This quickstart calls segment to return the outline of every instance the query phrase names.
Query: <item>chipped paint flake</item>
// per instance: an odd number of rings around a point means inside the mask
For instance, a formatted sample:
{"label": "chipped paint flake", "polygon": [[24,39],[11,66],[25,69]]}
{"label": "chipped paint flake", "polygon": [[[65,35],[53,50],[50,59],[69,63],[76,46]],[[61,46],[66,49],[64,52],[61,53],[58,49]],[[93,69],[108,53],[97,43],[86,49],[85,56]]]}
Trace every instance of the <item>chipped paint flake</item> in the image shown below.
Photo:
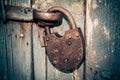
{"label": "chipped paint flake", "polygon": [[[87,35],[86,39],[87,37],[87,44],[91,44],[87,46],[92,46],[91,42],[92,43],[91,41],[93,28],[93,23],[90,16],[90,4],[91,0],[89,0],[87,6],[87,11],[86,9],[87,13],[86,11],[87,20],[86,22],[87,30],[86,29],[87,34],[86,37]],[[89,27],[88,28],[88,26],[89,26]]]}
{"label": "chipped paint flake", "polygon": [[103,27],[103,31],[105,35],[106,39],[110,40],[110,30],[108,29],[104,26]]}
{"label": "chipped paint flake", "polygon": [[99,6],[97,4],[97,0],[93,0],[92,7],[94,9],[98,8]]}
{"label": "chipped paint flake", "polygon": [[96,27],[99,25],[99,20],[97,19],[95,19],[93,23],[95,28]]}

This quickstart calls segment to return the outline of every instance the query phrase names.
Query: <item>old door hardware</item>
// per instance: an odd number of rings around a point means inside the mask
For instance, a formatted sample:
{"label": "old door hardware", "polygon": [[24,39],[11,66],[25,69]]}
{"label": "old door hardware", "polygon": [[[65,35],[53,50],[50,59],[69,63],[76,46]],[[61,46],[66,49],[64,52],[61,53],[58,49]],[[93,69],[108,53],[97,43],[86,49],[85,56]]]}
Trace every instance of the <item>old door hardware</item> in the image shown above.
{"label": "old door hardware", "polygon": [[57,13],[47,12],[43,12],[36,10],[32,11],[34,12],[33,15],[34,19],[38,24],[38,25],[42,27],[47,26],[53,26],[58,25],[58,21],[59,23],[62,22],[62,17],[61,13]]}
{"label": "old door hardware", "polygon": [[69,26],[71,26],[71,29],[65,32],[65,35],[61,37],[56,35],[56,34],[50,32],[50,28],[49,27],[45,28],[48,30],[46,32],[48,33],[46,34],[44,39],[46,47],[45,46],[47,54],[50,61],[53,65],[53,66],[62,71],[66,71],[75,70],[73,69],[78,68],[79,64],[82,62],[83,58],[83,43],[81,38],[82,38],[79,32],[79,30],[76,26],[74,19],[68,10],[65,9],[61,7],[57,6],[51,8],[47,11],[50,12],[59,12],[63,14],[63,15],[67,17]]}
{"label": "old door hardware", "polygon": [[[52,22],[53,21],[55,21],[56,22],[61,20],[61,14],[59,13],[54,13],[44,12],[38,9],[33,9],[28,7],[14,6],[6,5],[3,7],[0,6],[0,19],[2,19],[6,18],[8,20],[20,21],[25,22],[30,22],[39,21],[39,22],[44,20],[48,20]],[[40,25],[42,25],[41,23]]]}
{"label": "old door hardware", "polygon": [[[65,9],[61,7],[57,6],[51,8],[46,12],[45,12],[38,10],[25,7],[13,6],[5,6],[5,15],[6,19],[8,19],[18,21],[33,22],[33,21],[38,23],[41,27],[45,27],[47,33],[45,37],[44,38],[45,46],[47,53],[48,56],[51,63],[57,68],[61,70],[67,71],[70,70],[77,68],[78,68],[79,64],[82,62],[83,58],[83,45],[82,38],[79,32],[79,30],[76,26],[74,19],[68,10]],[[63,17],[62,15],[66,16],[66,17],[68,20],[69,25],[71,28],[70,30],[66,31],[64,36],[63,37],[58,34],[54,33],[51,34],[50,30],[50,26],[55,26],[59,24],[56,22],[62,23],[62,19]],[[0,14],[0,18],[3,18],[2,15],[1,11]]]}

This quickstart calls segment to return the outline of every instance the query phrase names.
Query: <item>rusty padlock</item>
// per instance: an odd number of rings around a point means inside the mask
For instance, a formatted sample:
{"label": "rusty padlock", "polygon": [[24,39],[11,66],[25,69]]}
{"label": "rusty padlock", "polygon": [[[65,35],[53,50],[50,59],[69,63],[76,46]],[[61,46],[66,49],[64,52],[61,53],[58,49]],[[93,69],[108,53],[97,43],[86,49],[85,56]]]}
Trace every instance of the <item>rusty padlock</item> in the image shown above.
{"label": "rusty padlock", "polygon": [[78,28],[76,26],[74,19],[68,10],[65,9],[61,7],[58,6],[54,7],[53,7],[48,10],[50,12],[59,12],[63,14],[67,18],[69,22],[68,21],[69,25],[73,28],[65,32],[65,35],[61,37],[58,37],[56,34],[48,32],[48,29],[47,31],[48,35],[47,33],[44,39],[46,46],[46,50],[48,57],[50,61],[54,66],[55,67],[60,70],[66,70],[64,71],[72,70],[76,68],[78,68],[79,64],[82,62],[83,58],[83,46],[82,37],[80,33]]}

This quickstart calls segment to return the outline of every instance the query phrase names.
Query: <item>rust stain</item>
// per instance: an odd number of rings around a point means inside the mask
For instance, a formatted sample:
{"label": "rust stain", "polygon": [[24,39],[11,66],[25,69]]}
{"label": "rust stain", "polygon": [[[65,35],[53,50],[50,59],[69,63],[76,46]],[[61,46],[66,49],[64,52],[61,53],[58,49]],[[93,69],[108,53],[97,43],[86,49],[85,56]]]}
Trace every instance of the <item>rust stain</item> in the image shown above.
{"label": "rust stain", "polygon": [[[46,46],[47,54],[49,58],[49,59],[53,65],[55,65],[56,68],[61,69],[67,71],[65,70],[69,70],[73,69],[78,66],[81,62],[83,58],[83,47],[81,40],[81,36],[80,35],[78,36],[79,33],[77,28],[75,29],[74,29],[67,31],[63,37],[58,37],[53,34],[48,34],[50,35],[45,36],[45,44],[47,44]],[[82,48],[82,49],[79,50],[79,48]],[[71,35],[71,39],[70,37]],[[73,54],[74,52],[74,56]]]}
{"label": "rust stain", "polygon": [[45,46],[44,40],[45,32],[44,33],[45,29],[40,27],[39,27],[35,24],[33,25],[36,27],[38,27],[38,38],[40,39],[40,43],[41,47]]}
{"label": "rust stain", "polygon": [[19,24],[21,28],[21,32],[24,33],[30,29],[31,27],[31,23],[19,22]]}

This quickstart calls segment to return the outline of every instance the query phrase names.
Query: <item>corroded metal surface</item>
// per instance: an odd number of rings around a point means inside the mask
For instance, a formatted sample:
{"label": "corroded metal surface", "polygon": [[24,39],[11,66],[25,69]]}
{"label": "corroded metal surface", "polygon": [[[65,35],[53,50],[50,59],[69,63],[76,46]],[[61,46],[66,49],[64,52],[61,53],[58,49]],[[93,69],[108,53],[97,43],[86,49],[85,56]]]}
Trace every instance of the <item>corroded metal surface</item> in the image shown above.
{"label": "corroded metal surface", "polygon": [[[37,20],[39,20],[51,22],[61,21],[62,17],[61,18],[61,13],[54,13],[48,12],[44,12],[39,9],[35,10],[37,9],[33,9],[29,7],[14,6],[6,5],[5,6],[5,10],[3,10],[7,13],[4,13],[4,15],[8,20],[21,21],[26,21],[31,22]],[[3,18],[3,15],[1,10],[0,11],[0,18]],[[1,7],[0,8],[1,9]]]}
{"label": "corroded metal surface", "polygon": [[83,58],[83,43],[81,37],[81,36],[78,29],[77,30],[76,24],[73,17],[70,12],[66,9],[62,7],[58,6],[55,6],[53,7],[49,9],[48,8],[48,12],[59,12],[61,13],[67,18],[69,26],[73,27],[72,28],[71,30],[66,31],[64,36],[63,37],[58,34],[59,33],[51,34],[50,33],[48,26],[46,29],[47,35],[45,37],[45,42],[47,54],[51,63],[57,68],[62,71],[65,70],[63,71],[74,70],[76,68],[78,68],[79,64],[82,62]]}
{"label": "corroded metal surface", "polygon": [[47,26],[51,27],[50,26],[60,25],[62,22],[62,17],[61,13],[56,12],[58,13],[47,12],[43,12],[38,10],[34,10],[33,12],[33,16],[35,20],[35,22],[37,22],[39,26],[43,27]]}
{"label": "corroded metal surface", "polygon": [[44,12],[36,10],[34,10],[33,16],[36,20],[37,19],[45,21],[61,21],[62,15],[61,17],[61,13],[52,13]]}
{"label": "corroded metal surface", "polygon": [[[29,61],[25,63],[22,62],[24,62],[26,62],[22,60],[25,60],[21,58],[22,54],[22,52],[18,51],[16,50],[17,46],[15,45],[19,45],[18,41],[17,43],[11,40],[12,31],[18,32],[16,34],[21,35],[19,32],[21,32],[21,28],[19,31],[19,22],[16,26],[14,22],[10,23],[8,23],[7,31],[3,32],[0,33],[7,34],[5,33],[7,32],[8,36],[2,36],[4,37],[8,40],[4,42],[8,42],[4,44],[7,44],[7,48],[8,49],[4,48],[5,50],[1,49],[2,53],[5,53],[2,51],[6,51],[7,49],[8,54],[7,55],[7,63],[3,62],[5,61],[0,61],[4,64],[1,64],[0,69],[1,72],[1,70],[9,73],[6,73],[9,79],[10,80],[16,79],[19,80],[28,80],[32,79],[33,74],[34,75],[34,79],[37,80],[74,80],[73,74],[72,73],[66,74],[63,73],[54,68],[50,63],[49,60],[45,60],[44,48],[42,48],[40,47],[38,31],[36,27],[36,26],[33,25],[33,28],[30,30],[27,29],[27,34],[29,30],[32,33],[28,33],[34,36],[30,39],[26,38],[27,37],[25,34],[24,38],[20,38],[20,39],[25,40],[27,39],[28,40],[23,42],[23,46],[20,42],[20,45],[25,51],[24,53],[26,57],[29,57],[29,55],[33,54],[34,60],[35,61],[30,63],[28,62],[32,60],[25,59]],[[45,7],[46,9],[52,6],[57,5],[62,6],[70,11],[74,17],[79,28],[80,26],[83,32],[85,31],[83,30],[84,24],[84,13],[83,11],[84,7],[82,7],[82,4],[84,0],[64,0],[3,0],[5,1],[7,5],[13,5],[29,7],[31,3],[30,1],[37,2],[39,3],[37,3],[44,11]],[[68,28],[68,26],[66,22],[64,20],[62,24],[60,27],[56,27],[52,30],[50,30],[54,32],[56,31],[63,35],[64,33]],[[83,66],[81,66],[78,70],[79,75],[77,76],[81,78],[79,79],[82,80],[83,72]],[[33,64],[32,66],[33,62],[34,64],[34,72],[31,72],[32,69],[29,69],[29,66],[28,67],[26,65],[31,65],[32,68]],[[1,69],[2,65],[4,67],[5,64],[7,64],[8,69],[2,68]],[[29,49],[34,51],[33,52],[29,52],[29,51],[30,50],[26,49],[28,47],[30,46],[31,48]],[[15,29],[14,30],[8,29],[12,27],[10,26],[14,26]],[[0,59],[6,59],[6,55],[4,58],[2,55]],[[3,47],[3,41],[2,40],[0,45]],[[22,18],[27,18],[29,17],[30,19],[30,16],[26,16]],[[31,42],[30,42],[28,46],[28,44],[27,42],[29,39]],[[4,75],[4,72],[0,73],[0,74]],[[28,28],[30,28],[30,26],[31,25],[27,25],[25,26],[29,26]],[[0,29],[1,30],[3,31],[5,29]],[[21,62],[18,62],[18,60],[21,61]],[[31,74],[31,76],[27,75],[30,74]],[[32,38],[33,40],[33,42],[31,40]],[[0,80],[4,80],[2,79],[0,78]],[[26,51],[27,53],[27,55],[26,56]],[[21,15],[21,13],[18,14]],[[30,36],[31,35],[27,36],[30,37]],[[13,44],[11,43],[12,41],[13,43]],[[24,47],[24,46],[26,47],[25,49]],[[20,66],[21,64],[22,64],[22,66]],[[6,77],[4,76],[3,76],[4,78]],[[25,33],[26,35],[26,30]],[[4,55],[6,54],[1,54]],[[20,65],[16,65],[19,64],[20,64]],[[24,16],[23,14],[22,16]],[[6,28],[5,26],[4,28]],[[23,27],[25,28],[27,27]],[[19,35],[18,37],[19,39]],[[17,51],[17,53],[15,52]],[[47,62],[47,66],[46,64]],[[25,65],[26,67],[24,67]],[[74,2],[75,1],[77,2]],[[1,22],[2,24],[2,21]],[[0,34],[1,35],[3,34]],[[13,37],[14,39],[14,36]],[[27,44],[27,47],[26,46]],[[19,53],[21,54],[18,54]],[[15,58],[12,58],[13,57]],[[12,65],[14,66],[11,66]],[[24,70],[21,70],[22,69]]]}
{"label": "corroded metal surface", "polygon": [[66,19],[70,21],[69,22],[68,24],[70,25],[70,27],[74,28],[72,29],[76,28],[76,24],[74,19],[70,12],[66,9],[60,6],[55,6],[51,7],[49,10],[48,8],[48,12],[59,12],[66,16],[68,19]]}
{"label": "corroded metal surface", "polygon": [[75,29],[74,29],[67,31],[63,37],[58,37],[58,36],[54,34],[50,34],[46,36],[45,37],[45,42],[46,46],[47,54],[49,58],[49,59],[53,65],[57,68],[61,70],[69,70],[79,67],[77,66],[81,63],[83,56],[83,47],[81,37],[77,28]]}
{"label": "corroded metal surface", "polygon": [[[31,8],[27,7],[13,6],[8,5],[10,6],[6,5],[5,5],[5,13],[6,11],[5,15],[7,19],[21,21],[33,21],[33,13],[32,15],[33,11]],[[2,13],[0,9],[0,18],[2,18]],[[1,6],[0,8],[1,10]]]}

